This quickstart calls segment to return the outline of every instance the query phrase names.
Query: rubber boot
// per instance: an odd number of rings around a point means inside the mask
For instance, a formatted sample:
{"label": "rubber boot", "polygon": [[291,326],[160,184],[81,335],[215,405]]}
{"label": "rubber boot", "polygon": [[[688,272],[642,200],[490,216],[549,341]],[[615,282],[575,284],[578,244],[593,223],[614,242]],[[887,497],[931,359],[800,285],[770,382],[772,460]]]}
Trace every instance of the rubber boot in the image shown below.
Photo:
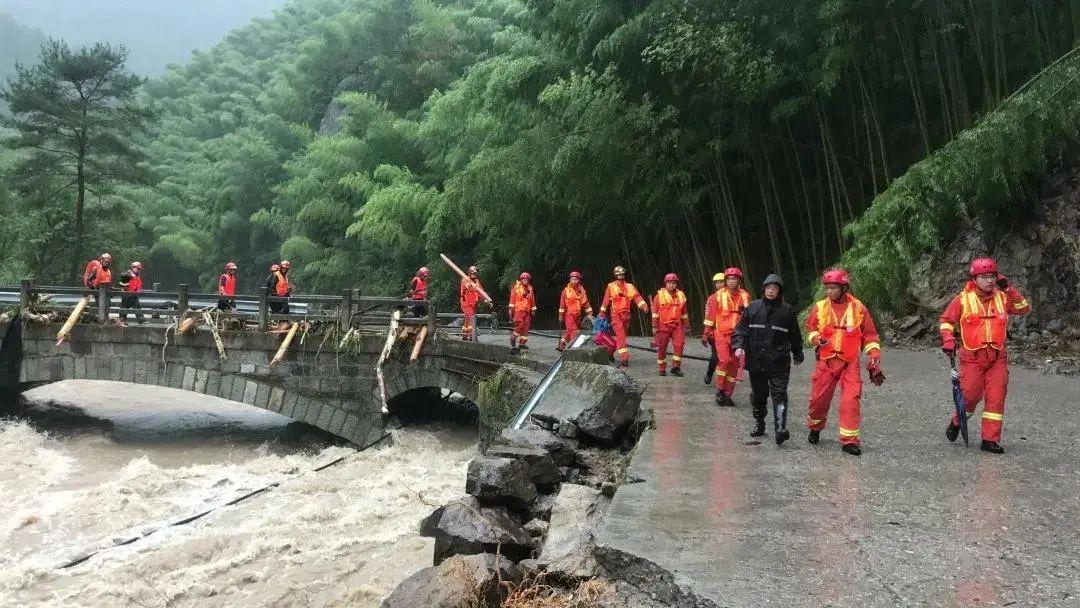
{"label": "rubber boot", "polygon": [[955,424],[950,420],[945,433],[947,439],[951,442],[955,442],[958,437],[960,430],[959,426]]}
{"label": "rubber boot", "polygon": [[530,348],[529,347],[526,343],[522,343],[519,345],[519,349],[523,350],[527,350]]}
{"label": "rubber boot", "polygon": [[765,435],[765,423],[764,419],[757,419],[756,424],[754,428],[749,435],[752,437],[759,437]]}
{"label": "rubber boot", "polygon": [[1001,445],[996,442],[984,440],[981,443],[981,450],[989,452],[995,454],[1003,454],[1005,451]]}
{"label": "rubber boot", "polygon": [[661,376],[667,376],[667,371],[662,369],[658,371],[658,375]]}
{"label": "rubber boot", "polygon": [[859,445],[855,444],[844,444],[841,449],[845,453],[857,456],[861,456],[861,449]]}
{"label": "rubber boot", "polygon": [[678,367],[673,367],[671,371],[671,375],[677,377],[683,377],[684,375],[680,368]]}
{"label": "rubber boot", "polygon": [[816,430],[811,430],[808,435],[808,439],[807,439],[810,444],[818,444],[820,439],[820,431]]}
{"label": "rubber boot", "polygon": [[774,404],[774,423],[775,429],[774,433],[776,444],[780,445],[790,437],[790,432],[786,429],[787,407],[786,403]]}

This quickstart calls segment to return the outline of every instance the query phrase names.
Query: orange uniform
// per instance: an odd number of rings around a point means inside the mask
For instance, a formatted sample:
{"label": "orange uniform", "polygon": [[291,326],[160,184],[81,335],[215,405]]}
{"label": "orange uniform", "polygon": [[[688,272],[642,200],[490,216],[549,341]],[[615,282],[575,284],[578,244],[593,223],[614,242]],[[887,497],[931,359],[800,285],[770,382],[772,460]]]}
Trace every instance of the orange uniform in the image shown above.
{"label": "orange uniform", "polygon": [[483,289],[479,279],[473,279],[466,277],[462,277],[459,289],[459,300],[460,306],[463,316],[463,323],[461,333],[462,339],[467,340],[471,340],[475,338],[474,333],[475,327],[474,322],[477,306],[481,298],[479,291]]}
{"label": "orange uniform", "polygon": [[560,295],[559,310],[559,316],[564,324],[564,332],[560,341],[559,349],[564,349],[575,339],[583,313],[588,316],[592,315],[593,311],[585,288],[580,284],[567,283]]}
{"label": "orange uniform", "polygon": [[657,292],[652,299],[652,328],[654,333],[658,356],[657,361],[660,373],[666,372],[667,362],[667,348],[670,341],[673,347],[673,370],[681,369],[681,362],[685,344],[686,330],[689,326],[689,318],[685,293],[680,289],[670,290],[664,287]]}
{"label": "orange uniform", "polygon": [[706,303],[703,337],[707,340],[711,338],[716,350],[718,363],[715,374],[717,391],[731,397],[735,388],[739,364],[731,348],[731,337],[741,318],[743,311],[750,305],[750,294],[740,287],[734,290],[722,286],[718,291],[710,295]]}
{"label": "orange uniform", "polygon": [[839,440],[841,444],[860,445],[859,435],[862,381],[859,367],[860,355],[864,352],[875,361],[880,355],[879,336],[870,313],[864,304],[849,293],[845,293],[837,303],[828,298],[816,302],[805,323],[808,344],[817,348],[817,362],[812,378],[807,424],[812,431],[820,431],[825,427],[833,396],[839,383],[841,391],[839,414]]}
{"label": "orange uniform", "polygon": [[634,304],[643,312],[647,312],[648,306],[634,285],[622,279],[618,279],[609,283],[605,290],[600,311],[601,315],[609,315],[616,339],[616,352],[619,356],[622,363],[628,363],[630,359],[627,342],[631,308]]}
{"label": "orange uniform", "polygon": [[511,338],[511,346],[526,346],[531,323],[531,318],[537,309],[533,285],[518,280],[512,287],[510,295],[510,311],[514,326]]}
{"label": "orange uniform", "polygon": [[103,266],[99,260],[96,259],[89,262],[84,272],[84,284],[87,289],[94,289],[111,284],[111,271],[107,268]]}
{"label": "orange uniform", "polygon": [[[982,417],[981,436],[984,441],[1000,442],[1008,381],[1008,358],[1006,348],[1008,318],[1012,315],[1025,315],[1031,311],[1031,306],[1024,296],[1012,285],[986,293],[980,292],[973,281],[969,281],[962,292],[952,299],[940,317],[940,334],[944,348],[957,351],[960,381],[965,400],[966,412],[970,416],[980,400],[986,397]],[[960,333],[960,344],[955,343],[957,327]],[[952,416],[953,425],[959,424],[955,412]]]}

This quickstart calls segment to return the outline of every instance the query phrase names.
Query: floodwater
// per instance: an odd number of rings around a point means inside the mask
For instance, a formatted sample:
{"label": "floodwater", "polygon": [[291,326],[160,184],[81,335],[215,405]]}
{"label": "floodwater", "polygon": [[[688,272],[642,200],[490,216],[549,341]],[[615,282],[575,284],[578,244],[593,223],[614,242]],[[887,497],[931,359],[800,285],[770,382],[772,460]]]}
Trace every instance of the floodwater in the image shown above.
{"label": "floodwater", "polygon": [[[360,452],[315,429],[249,406],[170,389],[93,381],[69,381],[29,391],[32,406],[7,406],[0,421],[0,606],[359,606],[376,606],[402,579],[431,563],[431,540],[417,536],[418,522],[436,506],[461,495],[467,463],[475,453],[475,430],[417,427],[394,431],[393,443]],[[273,483],[281,484],[230,507],[227,502]],[[217,507],[211,514],[182,526],[168,525]],[[59,566],[97,550],[102,552],[69,569]],[[313,469],[342,457],[343,462],[316,473]],[[115,547],[118,542],[138,537],[135,542]]]}

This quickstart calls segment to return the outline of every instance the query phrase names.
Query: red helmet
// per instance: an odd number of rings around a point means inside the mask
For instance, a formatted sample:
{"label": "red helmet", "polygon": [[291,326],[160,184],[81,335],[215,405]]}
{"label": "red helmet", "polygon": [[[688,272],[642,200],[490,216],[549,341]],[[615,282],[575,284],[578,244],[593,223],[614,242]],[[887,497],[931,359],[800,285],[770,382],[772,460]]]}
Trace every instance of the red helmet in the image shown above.
{"label": "red helmet", "polygon": [[575,278],[582,279],[582,273],[578,271],[572,271],[569,276],[571,278]]}
{"label": "red helmet", "polygon": [[[470,266],[467,271],[468,274],[478,274],[478,270],[476,266]],[[427,270],[425,269],[420,269],[423,270]]]}
{"label": "red helmet", "polygon": [[103,261],[110,261],[112,260],[112,256],[108,253],[102,253],[99,258]]}
{"label": "red helmet", "polygon": [[996,262],[991,258],[977,258],[970,263],[969,274],[973,277],[977,276],[981,274],[998,273],[998,268]]}
{"label": "red helmet", "polygon": [[236,264],[232,262],[228,262],[225,266],[225,270],[234,270],[238,269]]}
{"label": "red helmet", "polygon": [[837,284],[846,286],[850,284],[849,274],[846,270],[840,269],[833,269],[825,272],[822,276],[822,284]]}
{"label": "red helmet", "polygon": [[276,272],[280,270],[280,266],[277,264],[272,264],[270,268],[271,273],[272,272]]}
{"label": "red helmet", "polygon": [[291,264],[288,260],[284,260],[280,262],[280,268],[285,269],[291,268]]}
{"label": "red helmet", "polygon": [[665,283],[670,282],[674,282],[679,283],[679,276],[675,273],[669,273],[665,275],[664,280]]}
{"label": "red helmet", "polygon": [[519,276],[519,280],[531,280],[531,274],[527,272],[522,272]]}
{"label": "red helmet", "polygon": [[131,268],[136,269],[140,269],[144,266],[139,262],[137,261],[133,261],[130,265]]}
{"label": "red helmet", "polygon": [[418,276],[427,276],[429,273],[429,269],[426,267],[422,267],[417,271]]}
{"label": "red helmet", "polygon": [[724,272],[725,278],[730,277],[736,277],[742,279],[743,275],[742,271],[738,268],[734,267],[730,267],[732,268],[727,268]]}

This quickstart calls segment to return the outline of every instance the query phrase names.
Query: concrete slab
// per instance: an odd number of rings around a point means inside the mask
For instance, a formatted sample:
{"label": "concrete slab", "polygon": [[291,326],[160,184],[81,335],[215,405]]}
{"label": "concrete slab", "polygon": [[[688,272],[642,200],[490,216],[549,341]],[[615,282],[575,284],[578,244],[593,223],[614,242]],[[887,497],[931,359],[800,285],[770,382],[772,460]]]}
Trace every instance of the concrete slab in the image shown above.
{"label": "concrete slab", "polygon": [[[1080,606],[1080,460],[1074,451],[1075,408],[1080,381],[1014,368],[1005,418],[1004,456],[979,452],[979,417],[972,418],[972,448],[946,441],[944,430],[952,405],[947,363],[936,353],[885,349],[883,363],[890,380],[884,387],[863,386],[862,458],[841,454],[837,441],[835,404],[820,445],[806,443],[805,417],[811,360],[792,373],[789,424],[793,437],[780,448],[773,443],[770,404],[769,434],[759,443],[747,436],[752,423],[747,385],[737,387],[734,409],[713,406],[713,390],[703,384],[704,362],[686,361],[684,378],[656,377],[650,353],[635,351],[632,373],[648,386],[644,400],[656,413],[657,427],[644,436],[627,475],[631,481],[621,486],[596,539],[603,548],[650,560],[687,582],[693,591],[724,606],[966,606],[971,605]],[[705,354],[696,344],[687,354]]]}

